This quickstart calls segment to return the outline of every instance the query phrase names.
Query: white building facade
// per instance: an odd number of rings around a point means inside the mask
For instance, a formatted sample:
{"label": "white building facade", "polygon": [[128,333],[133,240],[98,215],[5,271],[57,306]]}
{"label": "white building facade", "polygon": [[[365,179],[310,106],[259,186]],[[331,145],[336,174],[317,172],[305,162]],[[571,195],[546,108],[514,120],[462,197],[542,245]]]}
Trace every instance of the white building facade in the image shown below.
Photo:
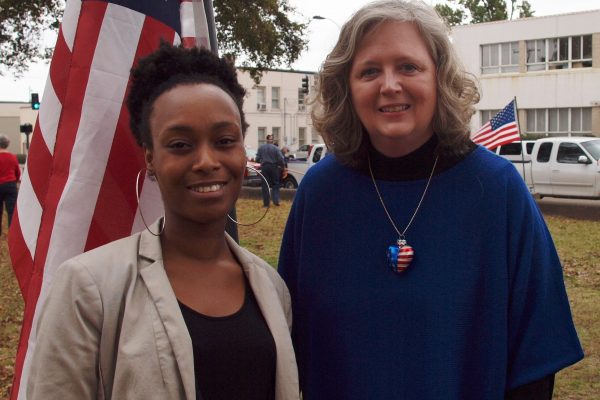
{"label": "white building facade", "polygon": [[477,106],[480,111],[471,119],[472,131],[476,130],[516,96],[521,133],[528,138],[548,136],[600,136],[600,10],[477,24],[454,27],[452,31],[452,40],[466,69],[476,76],[480,83],[481,101]]}
{"label": "white building facade", "polygon": [[[9,151],[16,154],[20,153],[24,154],[28,152],[27,145],[27,136],[19,131],[22,124],[30,124],[34,126],[36,122],[38,111],[32,109],[30,102],[0,102],[0,133],[5,135],[10,139]],[[29,140],[31,140],[31,135],[29,135]]]}
{"label": "white building facade", "polygon": [[314,72],[301,71],[273,70],[264,71],[260,83],[255,85],[248,72],[240,69],[238,73],[238,80],[247,89],[247,94],[244,104],[244,110],[248,127],[245,140],[246,146],[255,149],[265,142],[266,135],[272,134],[279,147],[287,147],[293,152],[305,144],[322,143],[321,137],[313,129],[310,114],[310,109],[306,102],[307,95],[303,92],[302,83],[303,77],[308,79],[309,91],[314,89]]}

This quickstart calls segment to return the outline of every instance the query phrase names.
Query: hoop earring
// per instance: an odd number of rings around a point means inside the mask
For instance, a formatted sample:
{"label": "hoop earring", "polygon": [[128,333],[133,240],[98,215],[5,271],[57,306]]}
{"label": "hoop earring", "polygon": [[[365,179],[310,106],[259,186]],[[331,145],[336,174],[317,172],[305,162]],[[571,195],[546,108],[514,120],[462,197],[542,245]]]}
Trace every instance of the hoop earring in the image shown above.
{"label": "hoop earring", "polygon": [[[264,219],[268,212],[270,208],[270,204],[269,203],[269,207],[267,207],[263,215],[256,221],[250,224],[242,224],[235,220],[228,214],[228,218],[234,223],[241,226],[252,226],[257,224]],[[253,167],[247,165],[246,168],[248,168],[252,170],[258,174],[263,180],[267,186],[268,190],[269,196],[271,196],[270,191],[270,186],[267,179],[265,177],[262,173]]]}
{"label": "hoop earring", "polygon": [[141,168],[138,173],[136,177],[136,181],[135,190],[138,209],[141,218],[144,225],[149,232],[153,235],[159,237],[163,232],[165,227],[166,221],[166,217],[167,216],[163,215],[163,221],[159,233],[155,233],[151,230],[146,222],[141,209],[140,199],[139,184],[139,179],[142,172],[148,168]]}

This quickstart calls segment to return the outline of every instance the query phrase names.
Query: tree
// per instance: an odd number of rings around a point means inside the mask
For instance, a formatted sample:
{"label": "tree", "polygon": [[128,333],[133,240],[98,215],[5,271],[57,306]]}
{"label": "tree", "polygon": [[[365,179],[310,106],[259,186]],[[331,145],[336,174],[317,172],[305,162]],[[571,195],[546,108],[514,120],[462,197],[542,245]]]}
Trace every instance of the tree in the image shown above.
{"label": "tree", "polygon": [[[250,67],[251,76],[257,81],[264,69],[284,65],[288,66],[298,59],[301,53],[307,46],[306,33],[308,22],[296,22],[290,19],[298,12],[285,0],[214,0],[215,16],[219,46],[223,55],[239,60],[244,67]],[[31,62],[50,57],[51,49],[41,49],[40,38],[43,32],[49,29],[57,30],[59,21],[64,5],[63,0],[0,0],[0,56],[3,66],[18,75],[26,71]]]}
{"label": "tree", "polygon": [[62,0],[34,0],[30,1],[16,0],[0,0],[0,58],[4,67],[9,69],[19,75],[27,70],[29,63],[43,59],[49,59],[51,49],[41,49],[40,39],[44,31],[58,28],[58,19],[63,6]]}
{"label": "tree", "polygon": [[453,26],[468,23],[477,23],[512,19],[516,10],[519,10],[519,18],[528,17],[533,16],[534,11],[532,10],[531,5],[527,0],[522,0],[519,5],[518,0],[510,0],[510,13],[508,10],[509,7],[506,1],[502,0],[447,0],[447,4],[437,4],[435,7],[439,14],[445,19],[449,26]]}
{"label": "tree", "polygon": [[257,82],[260,78],[262,70],[282,65],[290,66],[307,46],[306,33],[308,22],[294,22],[288,17],[298,12],[285,0],[255,0],[251,1],[243,0],[213,0],[217,30],[217,36],[220,49],[225,55],[236,59],[236,64],[245,67],[250,67],[249,71],[252,78]]}

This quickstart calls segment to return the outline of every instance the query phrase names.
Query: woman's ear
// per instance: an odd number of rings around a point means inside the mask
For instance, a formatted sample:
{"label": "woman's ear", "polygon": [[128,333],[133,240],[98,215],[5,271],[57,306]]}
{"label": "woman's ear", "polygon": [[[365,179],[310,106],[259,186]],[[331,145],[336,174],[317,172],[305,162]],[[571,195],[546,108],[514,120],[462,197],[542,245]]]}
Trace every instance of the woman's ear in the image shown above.
{"label": "woman's ear", "polygon": [[154,176],[155,173],[153,163],[153,150],[146,147],[144,147],[144,155],[146,166],[147,171],[149,176]]}

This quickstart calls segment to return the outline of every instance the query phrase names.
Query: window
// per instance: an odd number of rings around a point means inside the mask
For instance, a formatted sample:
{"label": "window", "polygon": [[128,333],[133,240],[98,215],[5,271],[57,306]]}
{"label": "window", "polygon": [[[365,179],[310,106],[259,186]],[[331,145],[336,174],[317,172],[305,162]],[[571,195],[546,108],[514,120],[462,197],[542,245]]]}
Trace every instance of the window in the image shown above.
{"label": "window", "polygon": [[546,53],[545,44],[545,40],[532,40],[526,42],[527,54],[527,70],[530,71],[545,70]]}
{"label": "window", "polygon": [[538,162],[543,163],[549,162],[553,144],[551,143],[542,143],[538,151],[537,160]]}
{"label": "window", "polygon": [[548,52],[548,69],[563,69],[568,67],[568,56],[569,38],[556,38],[547,40]]}
{"label": "window", "polygon": [[585,108],[565,108],[543,109],[530,109],[526,111],[526,132],[529,134],[540,134],[544,136],[571,135],[591,134],[591,128],[592,114],[590,106]]}
{"label": "window", "polygon": [[306,110],[305,101],[306,94],[304,92],[302,88],[299,88],[298,91],[298,111],[304,111]]}
{"label": "window", "polygon": [[531,155],[532,151],[534,147],[535,143],[531,142],[527,142],[529,143],[526,143],[526,153],[530,155]]}
{"label": "window", "polygon": [[592,67],[592,35],[582,35],[580,36],[564,37],[533,40],[526,41],[527,55],[527,71],[553,70],[558,69]]}
{"label": "window", "polygon": [[582,149],[575,143],[564,142],[559,145],[557,156],[557,162],[562,163],[577,164],[580,156],[585,155]]}
{"label": "window", "polygon": [[506,43],[490,44],[481,46],[482,59],[481,64],[483,74],[513,72],[519,72],[519,49],[518,42],[508,42]]}
{"label": "window", "polygon": [[320,142],[318,133],[314,130],[312,130],[311,133],[311,141],[313,144],[318,143]]}
{"label": "window", "polygon": [[299,127],[298,130],[298,135],[299,145],[301,146],[305,144],[306,144],[306,128],[304,127]]}
{"label": "window", "polygon": [[[274,142],[278,142],[280,138],[280,127],[272,127],[272,132],[273,140]],[[276,145],[278,145],[277,143]]]}
{"label": "window", "polygon": [[596,139],[592,140],[581,143],[585,150],[587,150],[595,160],[600,160],[600,140]]}
{"label": "window", "polygon": [[499,154],[502,155],[521,155],[522,151],[522,149],[521,142],[514,142],[505,145],[501,145]]}
{"label": "window", "polygon": [[591,114],[591,108],[571,108],[571,132],[580,134],[585,133],[591,133],[591,122],[592,118]]}
{"label": "window", "polygon": [[483,126],[486,123],[491,120],[491,118],[495,116],[501,110],[481,110],[481,124],[479,125]]}
{"label": "window", "polygon": [[548,109],[548,134],[553,135],[561,135],[569,133],[569,108],[556,108],[554,109]]}
{"label": "window", "polygon": [[547,109],[531,109],[526,111],[526,121],[527,119],[526,127],[527,133],[541,133],[546,134],[547,130],[546,128],[547,122]]}
{"label": "window", "polygon": [[257,92],[257,109],[261,111],[265,111],[266,109],[266,88],[262,86],[259,86],[256,88]]}
{"label": "window", "polygon": [[313,160],[312,158],[313,163],[320,161],[322,155],[323,149],[323,147],[318,147],[320,148],[316,148],[314,153],[313,156]]}
{"label": "window", "polygon": [[259,146],[266,143],[266,127],[259,127],[257,128],[258,144]]}
{"label": "window", "polygon": [[271,90],[271,108],[274,109],[279,109],[280,107],[280,88],[278,87],[272,87]]}

